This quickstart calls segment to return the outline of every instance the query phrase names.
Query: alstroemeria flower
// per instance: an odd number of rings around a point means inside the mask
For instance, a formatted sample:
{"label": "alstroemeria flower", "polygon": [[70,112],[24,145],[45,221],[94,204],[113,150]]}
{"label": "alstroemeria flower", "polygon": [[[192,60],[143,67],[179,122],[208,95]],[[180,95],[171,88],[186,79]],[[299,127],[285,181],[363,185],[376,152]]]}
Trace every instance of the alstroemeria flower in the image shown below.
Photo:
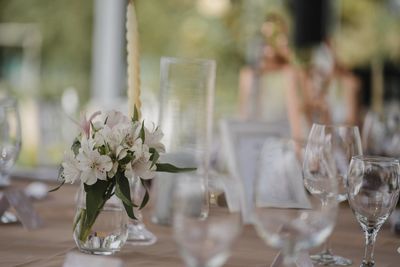
{"label": "alstroemeria flower", "polygon": [[97,179],[103,180],[107,180],[107,172],[111,170],[113,166],[112,160],[109,156],[105,155],[101,155],[97,150],[93,150],[93,140],[86,140],[83,138],[81,143],[81,147],[77,156],[77,159],[79,163],[79,167],[82,172],[80,177],[82,182],[88,185],[92,185],[92,184],[96,183]]}
{"label": "alstroemeria flower", "polygon": [[[107,145],[108,147],[115,156],[116,154],[117,148],[122,145],[123,140],[125,136],[124,132],[126,132],[118,127],[116,127],[113,129],[107,126],[104,127],[95,134],[94,140],[97,147],[98,146]],[[122,124],[121,127],[123,127]]]}
{"label": "alstroemeria flower", "polygon": [[127,164],[125,172],[125,176],[129,178],[135,176],[139,177],[143,179],[151,179],[155,177],[156,165],[152,166],[152,162],[150,160],[151,154],[147,145],[141,143],[139,138],[135,143],[133,147],[134,155],[134,160]]}
{"label": "alstroemeria flower", "polygon": [[75,154],[71,151],[65,152],[64,159],[64,160],[62,164],[63,170],[64,179],[66,183],[74,183],[76,180],[80,179],[81,174],[81,170],[79,168],[79,163],[75,158]]}
{"label": "alstroemeria flower", "polygon": [[[135,144],[139,138],[140,134],[141,127],[141,123],[137,122],[135,122],[128,128],[126,133],[124,142],[127,148],[131,150],[131,149]],[[139,142],[142,143],[142,142],[143,141]]]}
{"label": "alstroemeria flower", "polygon": [[165,147],[161,142],[161,140],[164,135],[160,128],[156,127],[153,125],[154,130],[151,133],[146,127],[145,130],[145,143],[148,147],[153,148],[154,148],[159,152],[165,152]]}

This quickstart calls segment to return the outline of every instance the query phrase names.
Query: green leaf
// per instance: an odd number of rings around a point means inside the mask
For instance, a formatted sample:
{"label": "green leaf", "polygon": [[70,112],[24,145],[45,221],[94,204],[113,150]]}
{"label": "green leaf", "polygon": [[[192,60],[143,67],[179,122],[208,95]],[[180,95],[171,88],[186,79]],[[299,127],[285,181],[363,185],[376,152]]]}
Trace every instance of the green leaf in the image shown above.
{"label": "green leaf", "polygon": [[98,152],[102,155],[106,155],[107,153],[107,149],[105,145],[103,145],[98,148]]}
{"label": "green leaf", "polygon": [[108,188],[109,184],[109,182],[108,181],[98,180],[95,184],[91,185],[90,186],[85,184],[86,198],[86,226],[91,226],[94,222],[99,212],[104,205],[107,199],[105,199],[106,192]]}
{"label": "green leaf", "polygon": [[145,180],[141,179],[141,182],[145,189],[145,194],[143,198],[142,202],[139,208],[140,210],[144,208],[148,202],[150,197],[149,194],[148,186],[145,182]]}
{"label": "green leaf", "polygon": [[143,144],[145,141],[145,132],[144,127],[145,129],[144,125],[144,121],[143,120],[142,125],[140,132],[140,139],[141,137]]}
{"label": "green leaf", "polygon": [[[158,152],[153,148],[150,148],[150,153],[152,153],[151,158],[150,156],[150,161],[152,161],[152,163],[151,167],[153,167],[156,163],[158,160],[160,156]],[[151,151],[154,150],[154,152]]]}
{"label": "green leaf", "polygon": [[133,159],[133,155],[130,153],[128,153],[126,157],[120,160],[119,163],[121,165],[125,165],[132,161]]}
{"label": "green leaf", "polygon": [[60,185],[57,186],[57,187],[50,190],[47,192],[53,192],[58,190],[65,184],[65,180],[63,180]]}
{"label": "green leaf", "polygon": [[[116,196],[121,199],[121,201],[129,207],[133,207],[133,205],[130,198],[130,190],[124,190],[124,189],[126,185],[126,181],[124,180],[128,180],[123,176],[121,177],[117,177],[121,175],[117,175],[115,192]],[[128,183],[128,189],[129,187],[129,180]]]}
{"label": "green leaf", "polygon": [[159,172],[179,173],[182,172],[188,172],[197,170],[198,169],[194,167],[190,168],[183,168],[177,167],[171,164],[165,163],[156,163],[157,168],[156,171]]}
{"label": "green leaf", "polygon": [[134,209],[132,208],[137,206],[131,202],[130,187],[129,181],[124,175],[117,173],[116,176],[116,188],[115,192],[116,196],[122,200],[125,209],[129,217],[133,219],[137,219],[134,214],[133,210]]}

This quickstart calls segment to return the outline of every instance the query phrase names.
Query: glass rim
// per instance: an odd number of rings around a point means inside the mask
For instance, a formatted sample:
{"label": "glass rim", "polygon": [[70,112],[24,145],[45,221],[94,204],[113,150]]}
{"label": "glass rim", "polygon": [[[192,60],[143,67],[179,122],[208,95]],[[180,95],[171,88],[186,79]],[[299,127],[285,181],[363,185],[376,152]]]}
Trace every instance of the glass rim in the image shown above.
{"label": "glass rim", "polygon": [[335,128],[345,128],[354,129],[358,129],[360,128],[356,125],[344,124],[327,124],[317,123],[313,123],[312,127],[316,126],[317,127]]}
{"label": "glass rim", "polygon": [[391,165],[399,165],[399,160],[395,158],[391,157],[382,156],[376,155],[357,155],[352,157],[352,160],[356,160],[371,163],[377,163]]}
{"label": "glass rim", "polygon": [[181,63],[188,64],[200,64],[213,65],[215,66],[216,65],[216,61],[214,59],[196,58],[189,58],[181,57],[183,58],[167,56],[162,56],[160,60],[161,63],[165,62],[168,63],[172,63],[177,64]]}

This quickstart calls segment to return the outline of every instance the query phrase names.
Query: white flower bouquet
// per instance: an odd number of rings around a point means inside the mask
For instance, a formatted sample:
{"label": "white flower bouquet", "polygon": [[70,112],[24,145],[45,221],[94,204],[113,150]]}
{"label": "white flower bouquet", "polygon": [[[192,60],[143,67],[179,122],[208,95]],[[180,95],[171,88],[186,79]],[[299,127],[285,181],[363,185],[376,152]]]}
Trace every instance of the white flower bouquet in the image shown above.
{"label": "white flower bouquet", "polygon": [[[65,183],[73,183],[78,180],[82,182],[86,195],[86,209],[75,219],[74,228],[80,223],[81,232],[79,238],[82,241],[86,240],[96,219],[107,200],[114,195],[122,201],[127,214],[131,219],[136,219],[133,207],[143,208],[149,200],[148,181],[154,177],[156,172],[175,172],[192,171],[196,168],[179,168],[167,163],[158,163],[160,153],[165,152],[165,148],[161,141],[163,135],[160,129],[155,126],[150,130],[144,126],[144,122],[139,122],[137,110],[131,120],[119,111],[112,110],[103,114],[99,111],[93,114],[88,120],[84,117],[80,124],[81,132],[74,141],[70,151],[66,152],[60,170],[60,178],[63,182],[52,191],[58,190]],[[146,190],[145,196],[140,204],[132,203],[131,198],[129,179],[133,177],[139,177]]]}

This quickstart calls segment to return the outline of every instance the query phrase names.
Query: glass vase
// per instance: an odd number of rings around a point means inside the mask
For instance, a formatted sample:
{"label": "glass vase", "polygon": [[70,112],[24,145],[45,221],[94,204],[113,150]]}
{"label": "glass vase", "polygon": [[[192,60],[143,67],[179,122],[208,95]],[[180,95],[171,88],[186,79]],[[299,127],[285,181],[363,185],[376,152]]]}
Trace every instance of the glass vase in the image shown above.
{"label": "glass vase", "polygon": [[[160,162],[168,162],[180,167],[197,167],[197,173],[203,177],[204,184],[208,191],[208,174],[210,158],[210,145],[212,140],[213,116],[215,88],[216,62],[212,60],[195,58],[189,59],[166,57],[162,57],[160,64],[160,102],[159,125],[164,134],[163,140],[167,153],[160,157]],[[152,218],[153,222],[160,224],[170,224],[172,219],[171,212],[172,197],[177,175],[172,173],[163,173],[159,172],[154,182],[154,213]],[[204,209],[203,218],[208,215],[208,194],[206,194]]]}
{"label": "glass vase", "polygon": [[73,236],[77,246],[80,251],[85,253],[99,255],[111,255],[121,250],[126,242],[128,235],[128,216],[127,216],[122,203],[115,195],[107,200],[97,216],[93,225],[89,229],[82,227],[86,211],[86,194],[82,186],[79,190],[77,198],[77,207],[73,229]]}

